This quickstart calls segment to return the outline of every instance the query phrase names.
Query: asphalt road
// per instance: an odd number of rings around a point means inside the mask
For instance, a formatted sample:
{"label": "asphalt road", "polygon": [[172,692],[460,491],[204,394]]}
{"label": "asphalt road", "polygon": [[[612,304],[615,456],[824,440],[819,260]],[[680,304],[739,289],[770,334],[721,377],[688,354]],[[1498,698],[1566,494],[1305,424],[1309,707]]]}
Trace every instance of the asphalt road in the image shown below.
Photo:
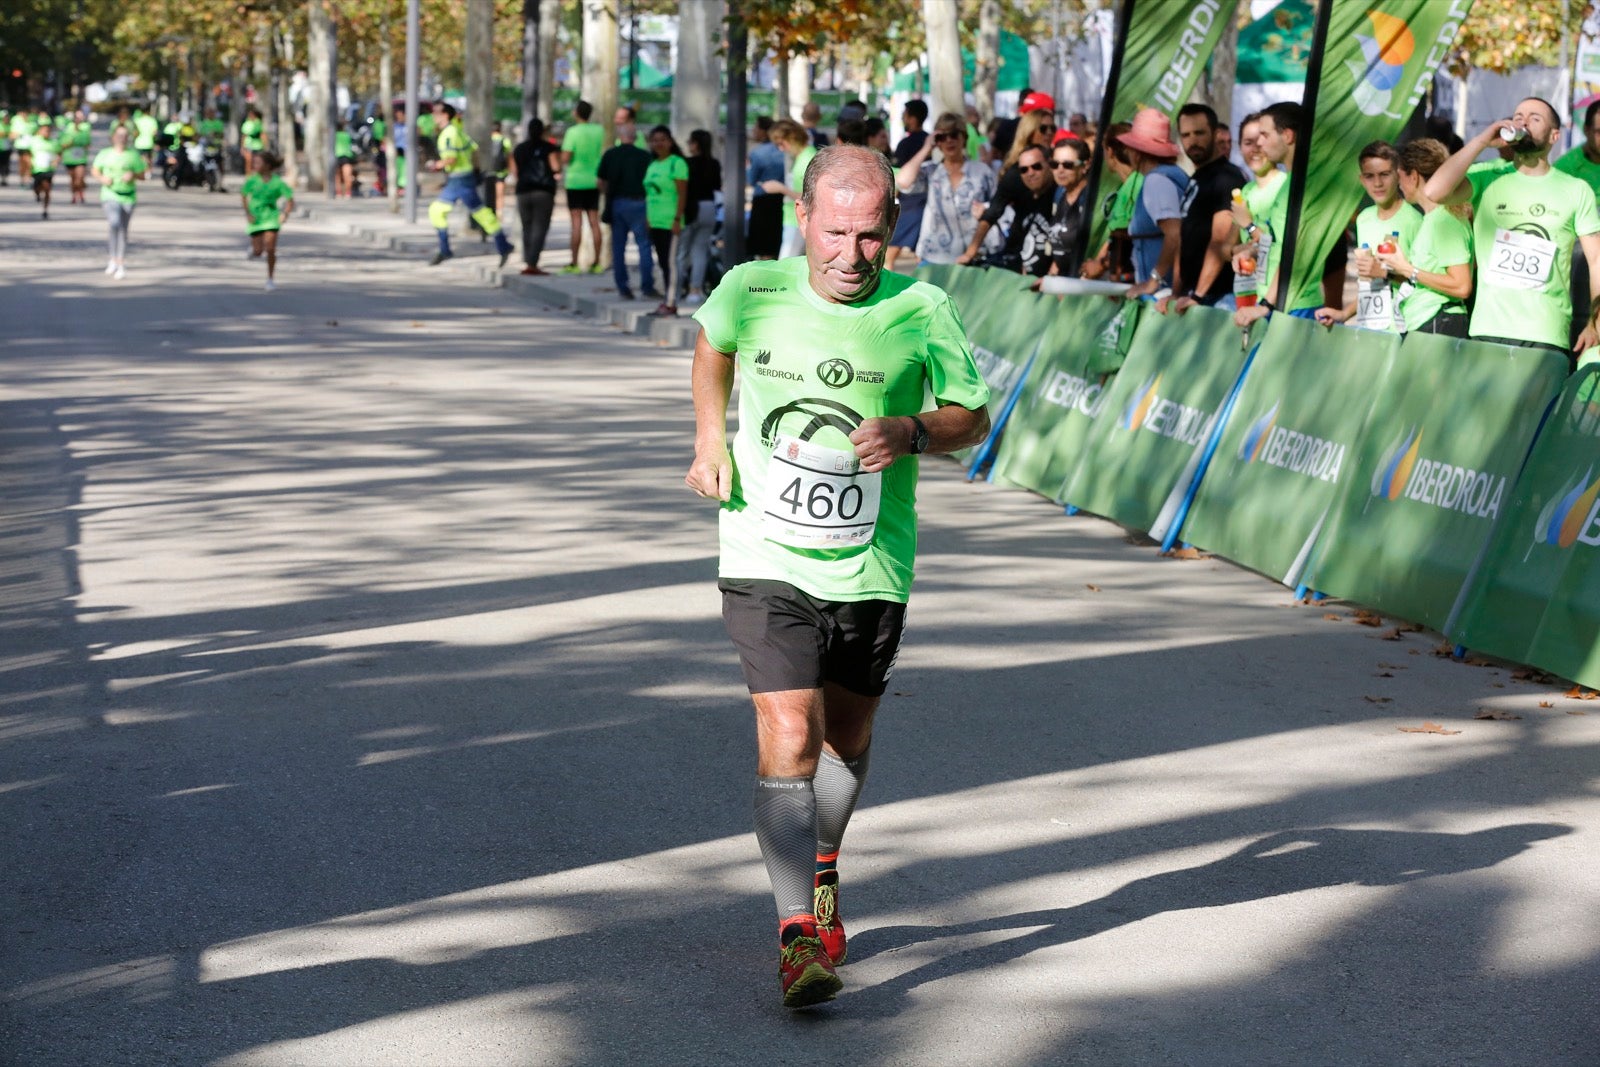
{"label": "asphalt road", "polygon": [[[233,198],[150,190],[136,213],[127,279],[106,278],[99,208],[59,206],[47,223],[15,186],[0,194],[0,1061],[13,1064],[1330,1064],[1549,1065],[1599,1062],[1600,892],[1595,882],[1600,704],[1432,654],[1439,636],[1358,626],[1346,606],[1294,607],[1285,589],[1217,560],[1165,560],[1112,525],[926,463],[918,592],[842,869],[852,956],[838,1002],[798,1016],[779,1007],[771,900],[750,828],[751,716],[717,610],[714,513],[680,485],[692,441],[686,356],[535,309],[458,271],[359,246],[326,225],[297,223],[284,233],[279,292],[263,293]],[[1407,733],[1428,720],[1456,733]]]}

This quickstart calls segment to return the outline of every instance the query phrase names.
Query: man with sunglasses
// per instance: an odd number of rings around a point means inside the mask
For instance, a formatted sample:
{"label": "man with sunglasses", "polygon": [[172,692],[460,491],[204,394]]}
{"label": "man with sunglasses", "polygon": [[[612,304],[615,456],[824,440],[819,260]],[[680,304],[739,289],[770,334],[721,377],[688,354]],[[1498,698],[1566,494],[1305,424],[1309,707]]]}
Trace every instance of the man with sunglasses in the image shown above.
{"label": "man with sunglasses", "polygon": [[1037,276],[1045,275],[1050,268],[1049,238],[1057,193],[1050,171],[1045,148],[1030,144],[1016,159],[1015,169],[1020,181],[1015,187],[1003,179],[997,193],[980,219],[973,238],[956,263],[970,264],[978,260],[984,239],[1009,206],[1014,210],[1013,220],[1003,249],[984,261],[985,265]]}

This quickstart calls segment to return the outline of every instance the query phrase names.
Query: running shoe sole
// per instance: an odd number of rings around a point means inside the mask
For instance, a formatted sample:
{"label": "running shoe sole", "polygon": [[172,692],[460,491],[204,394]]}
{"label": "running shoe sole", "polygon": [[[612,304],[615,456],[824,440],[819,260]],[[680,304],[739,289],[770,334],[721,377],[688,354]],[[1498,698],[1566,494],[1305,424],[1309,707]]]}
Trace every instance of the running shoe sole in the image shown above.
{"label": "running shoe sole", "polygon": [[800,977],[796,978],[784,995],[784,1007],[791,1009],[801,1009],[834,1000],[843,987],[842,979],[818,962],[814,962],[807,967]]}

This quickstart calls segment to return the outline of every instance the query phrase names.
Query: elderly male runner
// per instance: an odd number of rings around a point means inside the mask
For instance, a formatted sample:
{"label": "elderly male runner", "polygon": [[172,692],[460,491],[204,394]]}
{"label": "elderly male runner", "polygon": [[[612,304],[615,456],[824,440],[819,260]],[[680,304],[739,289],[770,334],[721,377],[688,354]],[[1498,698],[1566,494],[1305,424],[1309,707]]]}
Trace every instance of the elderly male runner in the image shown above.
{"label": "elderly male runner", "polygon": [[[719,581],[725,618],[755,704],[758,750],[754,802],[756,832],[778,907],[782,1001],[793,1009],[832,999],[842,985],[834,969],[845,959],[845,933],[837,908],[839,845],[867,772],[872,722],[900,643],[916,545],[915,493],[919,453],[947,453],[979,442],[988,431],[987,389],[974,364],[958,315],[943,290],[881,269],[896,219],[893,172],[880,153],[842,144],[820,150],[805,175],[796,215],[807,244],[805,257],[747,263],[731,270],[695,316],[701,326],[692,371],[696,427],[695,458],[685,480],[700,496],[721,500]],[[730,454],[726,441],[726,413],[736,366],[742,379],[738,431]],[[923,411],[925,389],[937,400],[937,410]]]}

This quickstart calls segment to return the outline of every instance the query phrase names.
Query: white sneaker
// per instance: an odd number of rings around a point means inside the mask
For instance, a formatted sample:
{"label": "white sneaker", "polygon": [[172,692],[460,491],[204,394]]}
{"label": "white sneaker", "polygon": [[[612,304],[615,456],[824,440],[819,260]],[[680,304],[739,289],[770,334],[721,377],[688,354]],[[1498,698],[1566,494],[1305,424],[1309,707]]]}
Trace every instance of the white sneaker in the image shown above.
{"label": "white sneaker", "polygon": [[268,292],[274,291],[276,287],[273,280],[269,278],[265,281],[264,290]]}
{"label": "white sneaker", "polygon": [[692,292],[683,299],[682,303],[687,306],[692,306],[702,304],[706,299],[704,295],[696,292]]}
{"label": "white sneaker", "polygon": [[113,273],[113,278],[116,280],[122,280],[125,276],[125,271],[123,267],[119,265],[115,269]]}
{"label": "white sneaker", "polygon": [[108,264],[104,272],[107,275],[113,275],[117,269],[117,263],[113,260],[108,262]]}

